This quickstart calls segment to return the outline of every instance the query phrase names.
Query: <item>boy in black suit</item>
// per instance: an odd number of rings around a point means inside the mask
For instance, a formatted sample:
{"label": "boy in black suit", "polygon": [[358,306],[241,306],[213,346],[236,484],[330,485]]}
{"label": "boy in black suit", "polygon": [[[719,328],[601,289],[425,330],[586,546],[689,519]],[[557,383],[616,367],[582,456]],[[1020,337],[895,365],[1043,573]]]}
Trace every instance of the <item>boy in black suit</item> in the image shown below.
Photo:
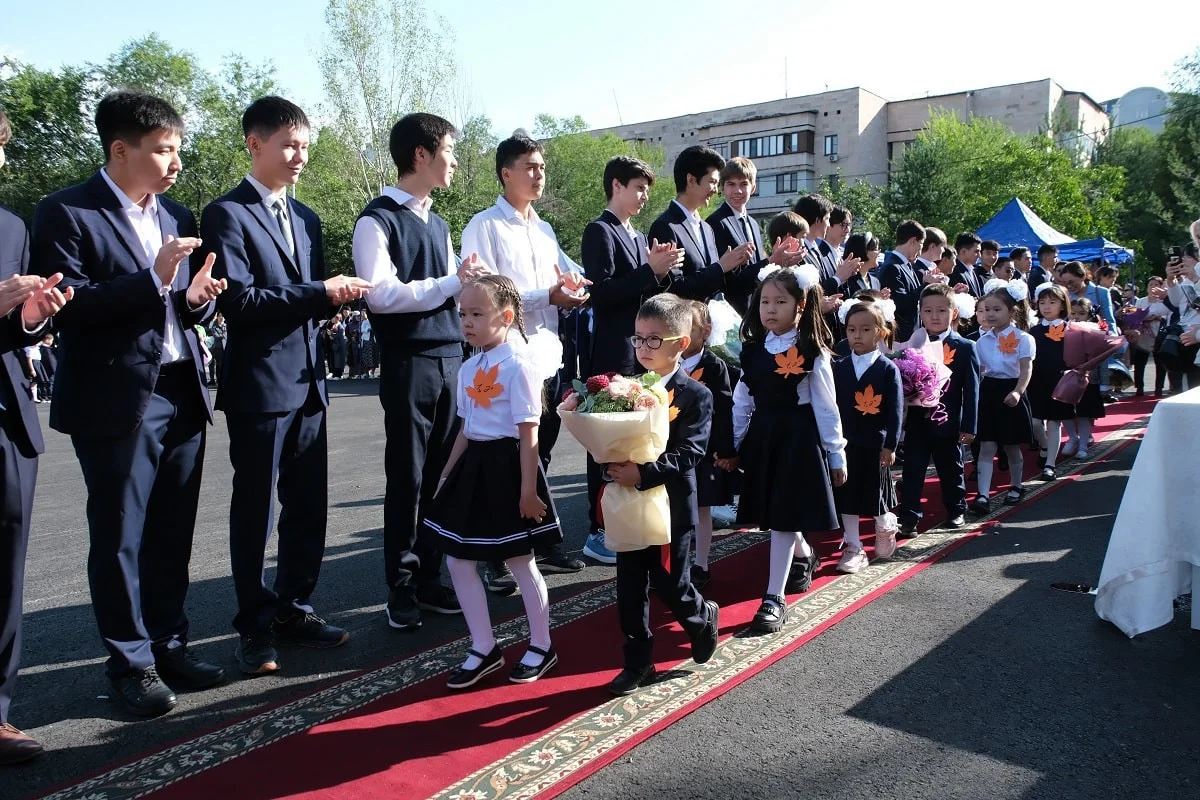
{"label": "boy in black suit", "polygon": [[922,250],[925,239],[925,228],[914,220],[904,220],[896,227],[896,248],[886,254],[883,268],[880,274],[880,282],[883,288],[890,291],[889,297],[896,305],[896,325],[895,342],[904,342],[910,338],[918,323],[918,307],[920,294],[924,285],[938,282],[937,269],[930,269],[920,274],[914,269],[913,261]]}
{"label": "boy in black suit", "polygon": [[177,701],[171,688],[202,689],[224,681],[224,669],[198,660],[187,648],[188,621],[184,610],[193,532],[198,505],[207,425],[213,421],[196,326],[213,314],[213,301],[226,283],[212,276],[213,254],[199,267],[189,258],[201,245],[191,211],[163,195],[179,176],[183,119],[161,98],[134,92],[114,92],[99,102],[94,120],[107,163],[90,180],[49,195],[36,208],[33,235],[33,268],[44,277],[61,272],[76,296],[59,317],[60,351],[50,426],[71,436],[88,492],[89,586],[99,629],[109,656],[107,668],[115,699],[135,715],[153,717],[169,712]]}
{"label": "boy in black suit", "polygon": [[957,258],[954,270],[950,277],[950,285],[957,288],[960,284],[965,285],[966,289],[973,297],[982,298],[984,293],[983,288],[986,278],[982,276],[975,263],[980,257],[982,241],[976,234],[969,232],[963,232],[956,237],[955,248]]}
{"label": "boy in black suit", "polygon": [[[230,552],[238,611],[233,623],[241,637],[234,653],[242,674],[263,675],[279,670],[275,644],[328,648],[343,644],[350,635],[316,616],[308,602],[317,582],[325,546],[328,490],[325,374],[317,359],[317,321],[325,317],[331,305],[358,300],[371,285],[358,278],[341,276],[326,279],[320,218],[288,194],[308,160],[309,122],[303,110],[285,99],[268,95],[247,107],[241,122],[252,161],[251,172],[238,187],[211,203],[202,214],[201,229],[205,251],[217,254],[217,272],[230,286],[217,303],[227,320],[228,346],[216,406],[226,413],[234,484],[230,508]],[[263,583],[265,548],[274,527],[275,483],[280,487],[279,558],[273,587]]]}
{"label": "boy in black suit", "polygon": [[934,422],[928,409],[911,407],[906,419],[903,455],[903,484],[898,515],[902,534],[914,536],[921,518],[921,500],[927,468],[931,458],[937,470],[950,527],[962,526],[967,508],[963,458],[960,444],[971,444],[975,436],[979,377],[979,362],[974,343],[957,334],[958,314],[953,289],[943,284],[925,286],[920,299],[921,321],[930,341],[940,340],[943,347],[943,361],[951,370],[950,382],[941,399],[946,415]]}
{"label": "boy in black suit", "polygon": [[698,211],[717,193],[720,173],[726,162],[715,150],[697,145],[686,148],[676,159],[673,170],[677,196],[650,227],[650,237],[660,242],[672,242],[684,251],[684,259],[680,268],[672,273],[671,292],[681,297],[707,301],[725,289],[726,275],[742,266],[753,258],[754,242],[745,242],[734,247],[728,245],[723,253],[718,248],[713,230],[708,222],[700,218]]}
{"label": "boy in black suit", "polygon": [[715,650],[719,631],[719,608],[715,602],[705,600],[692,584],[688,561],[698,520],[695,467],[705,455],[711,430],[713,401],[710,391],[680,368],[681,355],[690,343],[692,313],[690,304],[674,295],[659,295],[646,302],[638,312],[633,339],[641,365],[662,376],[670,402],[670,432],[665,452],[654,463],[638,464],[627,462],[606,465],[609,476],[621,486],[645,489],[665,485],[670,496],[671,540],[669,547],[669,569],[664,565],[662,548],[654,546],[617,554],[617,590],[620,621],[625,638],[623,671],[608,685],[610,693],[620,696],[632,694],[656,673],[651,656],[654,637],[649,626],[649,586],[652,581],[658,596],[667,603],[691,640],[694,661],[701,664],[709,660]]}
{"label": "boy in black suit", "polygon": [[[608,205],[605,211],[585,228],[582,239],[582,260],[586,278],[592,282],[590,293],[592,314],[591,349],[587,359],[587,376],[613,372],[628,376],[642,372],[629,339],[638,310],[645,299],[662,291],[671,284],[671,274],[682,262],[685,253],[671,242],[647,244],[646,238],[632,227],[630,220],[644,208],[655,178],[650,166],[639,159],[617,155],[606,164],[603,179]],[[596,499],[602,480],[602,470],[588,456],[588,477],[590,531],[583,553],[604,564],[616,564],[615,554],[604,547],[603,535],[596,520]]]}

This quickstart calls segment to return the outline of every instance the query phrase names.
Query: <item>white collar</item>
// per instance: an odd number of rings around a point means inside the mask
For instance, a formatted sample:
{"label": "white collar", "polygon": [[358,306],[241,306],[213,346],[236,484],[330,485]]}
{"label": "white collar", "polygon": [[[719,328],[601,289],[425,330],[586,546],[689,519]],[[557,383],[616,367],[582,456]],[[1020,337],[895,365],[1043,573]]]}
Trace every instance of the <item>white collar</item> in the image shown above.
{"label": "white collar", "polygon": [[419,208],[426,212],[430,211],[432,204],[432,196],[428,197],[423,201],[418,201],[414,196],[407,192],[394,186],[387,186],[383,188],[382,195],[388,197],[393,200],[399,205]]}
{"label": "white collar", "polygon": [[743,207],[742,211],[738,212],[731,204],[726,201],[726,205],[730,208],[732,215],[735,219],[748,219],[748,211],[746,207]]}
{"label": "white collar", "polygon": [[877,348],[864,354],[856,354],[851,351],[851,356],[853,363],[871,365],[879,358],[881,354]]}
{"label": "white collar", "polygon": [[926,336],[929,343],[943,341],[949,338],[950,331],[948,329],[938,334],[933,334],[926,331]]}
{"label": "white collar", "polygon": [[676,199],[673,201],[685,214],[689,221],[697,224],[700,220],[698,212],[692,212],[685,207]]}
{"label": "white collar", "polygon": [[1049,327],[1058,327],[1063,326],[1067,324],[1067,320],[1061,319],[1051,320],[1047,320],[1043,318],[1039,321],[1041,325]]}
{"label": "white collar", "polygon": [[677,361],[676,367],[667,374],[661,377],[658,385],[663,386],[669,383],[680,369],[680,365]]}
{"label": "white collar", "polygon": [[251,175],[247,174],[246,179],[257,191],[262,199],[262,202],[269,208],[273,207],[274,203],[279,199],[286,196],[286,187],[280,190],[276,191],[271,190]]}
{"label": "white collar", "polygon": [[798,331],[792,330],[782,335],[778,335],[773,332],[768,332],[764,344],[765,349],[770,353],[777,354],[785,351],[796,344],[798,337]]}
{"label": "white collar", "polygon": [[485,364],[488,366],[493,366],[502,362],[512,357],[515,353],[512,342],[506,342],[486,351],[481,351],[481,364]]}
{"label": "white collar", "polygon": [[[911,262],[904,255],[904,254],[897,250],[891,251],[900,259],[903,264],[907,265],[911,265]],[[930,262],[925,262],[930,264],[932,269],[933,264]]]}
{"label": "white collar", "polygon": [[682,359],[681,364],[682,368],[690,374],[698,364],[704,353],[704,349],[702,349],[692,356]]}
{"label": "white collar", "polygon": [[131,200],[109,176],[106,169],[102,167],[100,173],[117,198],[124,211],[128,212],[133,211],[139,214],[157,214],[157,195],[153,194],[149,195],[149,200],[144,207]]}
{"label": "white collar", "polygon": [[528,219],[522,217],[512,204],[502,195],[497,198],[496,206],[507,219],[531,226],[540,223],[540,218],[532,205],[530,205]]}
{"label": "white collar", "polygon": [[1010,323],[1006,328],[998,330],[994,328],[982,334],[981,337],[985,336],[989,336],[996,338],[1008,332],[1017,330],[1015,326]]}

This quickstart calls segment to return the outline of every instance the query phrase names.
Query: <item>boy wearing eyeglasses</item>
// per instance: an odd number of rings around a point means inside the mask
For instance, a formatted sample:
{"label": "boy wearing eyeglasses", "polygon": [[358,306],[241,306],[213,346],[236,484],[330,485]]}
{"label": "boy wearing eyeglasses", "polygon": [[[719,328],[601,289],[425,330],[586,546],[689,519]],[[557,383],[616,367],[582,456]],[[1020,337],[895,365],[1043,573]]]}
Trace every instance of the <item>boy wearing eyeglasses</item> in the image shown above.
{"label": "boy wearing eyeglasses", "polygon": [[654,677],[656,670],[652,659],[653,637],[649,624],[648,588],[652,582],[657,596],[667,604],[691,641],[692,657],[699,665],[709,660],[715,651],[719,629],[717,603],[705,600],[690,579],[689,558],[698,521],[696,466],[705,456],[712,423],[713,401],[711,392],[680,367],[682,355],[689,345],[693,312],[689,302],[671,294],[660,294],[645,302],[639,310],[631,340],[642,368],[660,375],[669,399],[669,435],[665,451],[654,463],[638,464],[627,462],[606,464],[608,476],[618,485],[644,490],[664,485],[670,498],[671,542],[665,547],[654,546],[616,554],[617,598],[620,623],[625,638],[623,670],[607,687],[617,697],[632,694]]}

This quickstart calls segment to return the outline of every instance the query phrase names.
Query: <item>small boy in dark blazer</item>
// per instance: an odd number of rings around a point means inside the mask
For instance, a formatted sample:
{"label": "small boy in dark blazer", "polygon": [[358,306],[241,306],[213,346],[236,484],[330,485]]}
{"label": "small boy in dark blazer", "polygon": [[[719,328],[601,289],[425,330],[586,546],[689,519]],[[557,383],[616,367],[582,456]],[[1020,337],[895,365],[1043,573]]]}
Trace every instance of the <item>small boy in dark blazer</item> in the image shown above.
{"label": "small boy in dark blazer", "polygon": [[964,466],[960,444],[970,444],[975,438],[979,379],[979,363],[974,343],[956,333],[958,312],[953,289],[944,284],[930,284],[923,289],[920,300],[920,318],[929,340],[943,343],[943,361],[952,373],[949,383],[940,400],[946,414],[934,421],[929,409],[910,408],[905,425],[903,483],[899,516],[902,536],[914,536],[922,516],[921,499],[927,469],[931,458],[939,476],[943,503],[947,511],[949,525],[957,527],[965,522],[966,494]]}
{"label": "small boy in dark blazer", "polygon": [[689,558],[698,520],[695,467],[706,453],[712,423],[713,397],[707,388],[691,378],[680,366],[682,354],[690,343],[692,312],[689,302],[665,293],[647,301],[638,312],[633,339],[639,361],[645,369],[661,375],[669,398],[670,432],[665,452],[654,463],[636,464],[628,462],[607,464],[608,475],[619,485],[643,490],[666,485],[670,499],[671,525],[668,566],[663,563],[663,548],[654,546],[617,554],[617,593],[620,622],[625,638],[623,670],[607,687],[617,697],[632,694],[656,674],[652,659],[653,635],[650,630],[648,588],[652,581],[659,597],[667,603],[691,640],[693,659],[701,664],[709,660],[715,651],[719,629],[719,609],[714,601],[705,601],[690,579]]}

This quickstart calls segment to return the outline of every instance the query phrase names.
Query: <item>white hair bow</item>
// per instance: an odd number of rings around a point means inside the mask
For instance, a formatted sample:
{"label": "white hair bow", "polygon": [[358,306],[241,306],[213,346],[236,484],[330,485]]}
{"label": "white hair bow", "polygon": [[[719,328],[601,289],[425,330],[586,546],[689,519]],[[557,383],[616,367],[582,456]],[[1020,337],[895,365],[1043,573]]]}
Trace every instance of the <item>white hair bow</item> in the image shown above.
{"label": "white hair bow", "polygon": [[952,294],[952,300],[958,312],[959,318],[964,319],[969,319],[975,316],[977,303],[976,298],[966,292]]}
{"label": "white hair bow", "polygon": [[1020,302],[1028,299],[1028,286],[1023,280],[1017,279],[1010,281],[1005,281],[999,278],[992,278],[985,283],[984,288],[984,293],[989,294],[994,291],[1001,288],[1005,289],[1008,293],[1015,301]]}
{"label": "white hair bow", "polygon": [[896,304],[889,299],[856,299],[841,305],[838,309],[838,314],[841,324],[845,325],[849,314],[857,308],[862,307],[872,306],[878,309],[885,322],[889,324],[894,324],[895,320]]}
{"label": "white hair bow", "polygon": [[1046,281],[1035,288],[1034,295],[1035,299],[1040,297],[1044,291],[1053,289],[1057,286],[1054,282]]}
{"label": "white hair bow", "polygon": [[[802,291],[807,291],[820,284],[820,275],[816,268],[808,264],[803,264],[787,268],[796,278],[798,286]],[[777,265],[770,264],[760,269],[757,277],[759,283],[783,269]]]}

